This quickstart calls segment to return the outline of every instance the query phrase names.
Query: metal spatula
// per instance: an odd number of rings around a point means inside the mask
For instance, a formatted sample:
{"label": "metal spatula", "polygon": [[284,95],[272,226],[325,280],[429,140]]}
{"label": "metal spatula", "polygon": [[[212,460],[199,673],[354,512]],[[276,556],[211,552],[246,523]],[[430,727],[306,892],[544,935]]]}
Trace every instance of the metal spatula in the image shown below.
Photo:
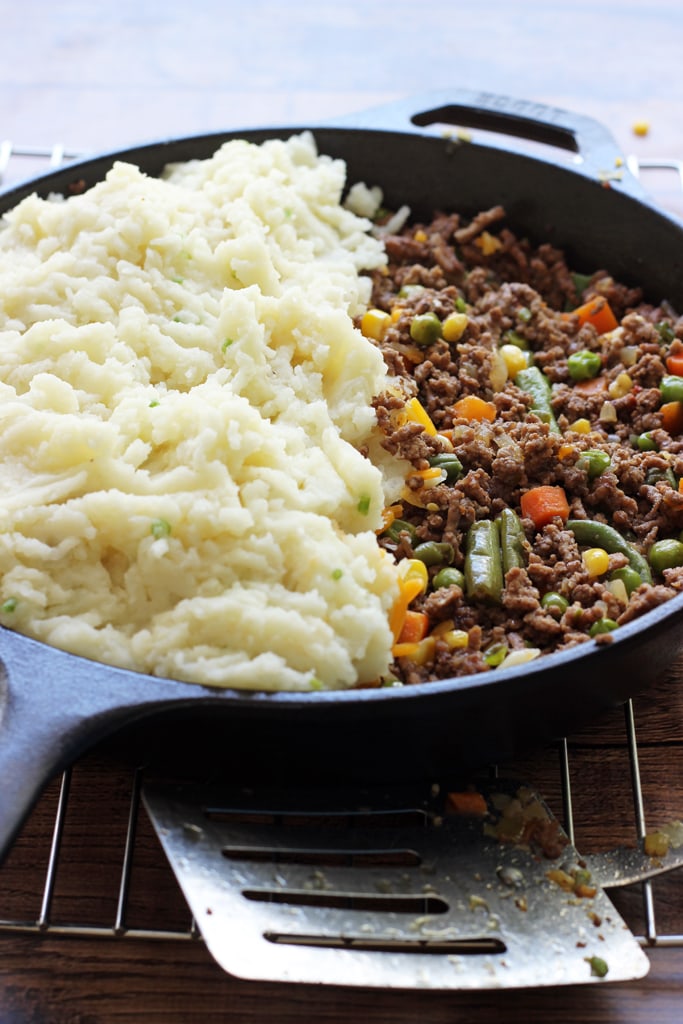
{"label": "metal spatula", "polygon": [[224,970],[240,978],[387,988],[474,989],[540,986],[634,979],[646,975],[650,962],[603,890],[604,885],[624,884],[675,866],[683,859],[676,853],[659,862],[631,850],[592,860],[580,857],[538,794],[525,785],[497,780],[490,787],[448,796],[442,789],[353,792],[255,792],[150,783],[143,788],[143,801],[209,950]]}

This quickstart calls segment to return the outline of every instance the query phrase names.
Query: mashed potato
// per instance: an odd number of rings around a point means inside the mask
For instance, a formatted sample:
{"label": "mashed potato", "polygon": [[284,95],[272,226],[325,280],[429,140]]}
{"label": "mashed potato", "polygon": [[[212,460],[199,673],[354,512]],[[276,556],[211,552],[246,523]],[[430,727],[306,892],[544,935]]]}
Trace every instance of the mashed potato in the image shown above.
{"label": "mashed potato", "polygon": [[376,425],[371,400],[386,380],[382,358],[350,320],[367,302],[370,285],[358,272],[381,265],[385,256],[365,221],[341,206],[344,164],[318,155],[310,134],[284,141],[226,143],[211,159],[173,166],[158,180],[130,165],[118,162],[104,180],[79,197],[27,198],[4,218],[0,241],[0,623],[38,639],[92,659],[152,674],[212,685],[268,690],[348,687],[380,677],[390,662],[388,612],[397,594],[396,567],[375,542],[384,500],[382,472],[358,451],[372,442]]}

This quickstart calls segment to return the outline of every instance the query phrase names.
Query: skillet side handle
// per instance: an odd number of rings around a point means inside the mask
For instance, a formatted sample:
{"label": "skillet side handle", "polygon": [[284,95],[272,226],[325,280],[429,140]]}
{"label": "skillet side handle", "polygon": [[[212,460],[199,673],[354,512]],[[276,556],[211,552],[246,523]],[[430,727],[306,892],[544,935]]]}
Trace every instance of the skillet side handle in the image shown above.
{"label": "skillet side handle", "polygon": [[612,135],[604,125],[588,116],[537,102],[488,92],[457,88],[452,90],[425,94],[398,101],[344,118],[345,122],[357,127],[404,131],[411,131],[437,125],[478,129],[545,144],[551,147],[543,159],[567,167],[567,158],[552,154],[554,149],[576,153],[574,169],[642,200],[647,200],[648,196],[639,181],[629,170],[624,156]]}

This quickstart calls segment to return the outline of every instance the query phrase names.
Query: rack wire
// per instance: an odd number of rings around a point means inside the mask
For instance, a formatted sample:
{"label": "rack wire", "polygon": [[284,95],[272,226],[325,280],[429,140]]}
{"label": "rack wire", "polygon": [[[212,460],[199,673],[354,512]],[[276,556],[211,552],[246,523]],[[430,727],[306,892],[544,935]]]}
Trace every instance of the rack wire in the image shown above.
{"label": "rack wire", "polygon": [[[14,913],[3,917],[5,868],[0,868],[0,933],[41,934],[90,938],[141,939],[165,941],[190,942],[201,939],[198,930],[188,911],[185,923],[159,927],[156,921],[130,924],[131,883],[138,850],[139,825],[144,814],[140,800],[144,772],[142,768],[132,769],[125,776],[127,780],[127,812],[123,839],[111,915],[91,923],[77,923],[56,912],[54,905],[68,819],[78,806],[79,794],[72,794],[72,781],[77,765],[63,773],[59,782],[53,820],[51,824],[45,870],[40,885],[26,896],[25,904],[30,905],[24,914]],[[17,146],[6,140],[0,142],[0,187],[5,188],[43,171],[55,168],[78,157],[79,153],[60,146]],[[646,835],[645,805],[633,702],[624,705],[624,734],[629,766],[629,784],[633,805],[632,836],[634,842]],[[683,932],[676,927],[660,930],[654,893],[658,880],[640,883],[641,908],[636,916],[638,926],[632,929],[644,947],[683,947]],[[575,843],[574,773],[570,743],[565,739],[557,745],[560,802],[564,828],[570,840]],[[683,195],[683,160],[665,159],[641,160],[627,159],[629,170],[640,178],[644,171],[675,175],[677,200]]]}

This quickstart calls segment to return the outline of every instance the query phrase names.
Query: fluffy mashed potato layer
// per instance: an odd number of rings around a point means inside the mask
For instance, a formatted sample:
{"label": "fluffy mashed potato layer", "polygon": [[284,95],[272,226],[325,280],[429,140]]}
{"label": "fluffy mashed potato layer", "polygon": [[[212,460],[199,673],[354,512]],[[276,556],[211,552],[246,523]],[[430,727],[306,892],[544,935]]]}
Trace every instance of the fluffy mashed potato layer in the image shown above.
{"label": "fluffy mashed potato layer", "polygon": [[121,667],[216,686],[272,690],[348,687],[375,679],[387,670],[392,640],[387,616],[397,594],[396,568],[374,540],[384,502],[382,474],[358,449],[374,445],[375,418],[370,401],[386,380],[381,355],[353,326],[351,316],[366,304],[369,284],[358,272],[383,264],[382,246],[368,234],[368,223],[341,206],[345,165],[318,155],[310,134],[283,141],[226,143],[211,159],[172,166],[157,180],[122,162],[83,196],[26,199],[5,217],[0,235],[0,623],[55,646]]}

